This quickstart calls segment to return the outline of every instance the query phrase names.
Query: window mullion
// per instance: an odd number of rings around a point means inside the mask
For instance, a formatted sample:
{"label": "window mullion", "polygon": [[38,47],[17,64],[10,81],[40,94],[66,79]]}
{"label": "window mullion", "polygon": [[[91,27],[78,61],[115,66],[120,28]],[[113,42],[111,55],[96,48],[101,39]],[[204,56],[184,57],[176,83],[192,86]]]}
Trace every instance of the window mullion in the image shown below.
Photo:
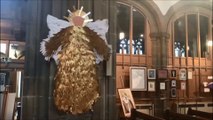
{"label": "window mullion", "polygon": [[187,23],[188,19],[188,18],[186,14],[185,15],[185,28],[186,42],[185,44],[186,48],[185,46],[186,56],[186,65],[188,65],[188,52],[189,48],[188,43],[188,21]]}
{"label": "window mullion", "polygon": [[175,63],[175,48],[174,50],[175,46],[175,26],[174,22],[170,23],[172,24],[172,52],[173,50],[172,55],[172,64],[174,67]]}
{"label": "window mullion", "polygon": [[198,50],[197,53],[198,51],[199,63],[199,67],[200,65],[201,51],[201,49],[200,44],[201,46],[200,41],[200,20],[199,13],[197,13],[197,41],[198,45],[197,43]]}
{"label": "window mullion", "polygon": [[129,42],[130,52],[130,67],[132,64],[132,46],[133,32],[133,6],[131,6],[130,11],[130,28],[129,32],[130,30],[129,34],[129,38],[130,44]]}
{"label": "window mullion", "polygon": [[[212,31],[213,29],[212,30],[213,26],[213,22],[212,24],[213,20],[211,18],[207,18],[209,19],[208,22],[209,27],[208,28],[208,40],[206,41],[211,41],[209,40],[213,41]],[[212,59],[213,46],[212,47],[208,46],[206,47],[208,47],[207,50],[209,57],[210,58]],[[212,49],[210,49],[211,47]]]}
{"label": "window mullion", "polygon": [[[149,63],[147,62],[148,60],[148,20],[146,16],[145,19],[145,30],[144,34],[145,38],[144,40],[145,44],[144,47],[145,47],[144,51],[145,49],[144,53],[146,54],[146,62],[144,63]],[[139,55],[139,57],[140,57],[140,56]]]}

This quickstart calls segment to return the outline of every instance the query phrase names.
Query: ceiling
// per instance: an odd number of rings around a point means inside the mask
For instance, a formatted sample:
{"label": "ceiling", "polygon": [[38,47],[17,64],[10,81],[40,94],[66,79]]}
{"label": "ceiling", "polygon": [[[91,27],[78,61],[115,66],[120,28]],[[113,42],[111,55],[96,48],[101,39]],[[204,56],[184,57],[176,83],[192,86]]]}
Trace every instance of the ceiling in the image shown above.
{"label": "ceiling", "polygon": [[181,0],[153,0],[154,2],[159,8],[162,14],[165,15],[171,6],[175,4],[179,1]]}

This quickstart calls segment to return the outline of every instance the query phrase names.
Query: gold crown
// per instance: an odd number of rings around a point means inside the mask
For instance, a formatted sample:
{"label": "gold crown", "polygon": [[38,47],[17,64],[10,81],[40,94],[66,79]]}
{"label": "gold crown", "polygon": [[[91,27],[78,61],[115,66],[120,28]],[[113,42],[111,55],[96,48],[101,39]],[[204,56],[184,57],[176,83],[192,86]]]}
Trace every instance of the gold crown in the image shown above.
{"label": "gold crown", "polygon": [[83,7],[82,6],[80,10],[76,10],[73,12],[71,12],[68,8],[68,13],[69,13],[68,17],[65,17],[65,19],[66,19],[72,24],[75,26],[84,26],[89,22],[93,21],[93,19],[89,19],[88,15],[92,13],[90,12],[86,13],[83,11]]}

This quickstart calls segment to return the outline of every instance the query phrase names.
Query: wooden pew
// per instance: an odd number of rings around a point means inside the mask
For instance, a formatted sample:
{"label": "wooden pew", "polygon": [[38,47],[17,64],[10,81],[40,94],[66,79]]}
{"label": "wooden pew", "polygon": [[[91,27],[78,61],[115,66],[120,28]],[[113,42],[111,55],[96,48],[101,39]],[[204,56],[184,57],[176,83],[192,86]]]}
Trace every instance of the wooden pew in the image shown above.
{"label": "wooden pew", "polygon": [[187,114],[190,115],[194,116],[193,115],[197,116],[211,120],[213,119],[213,113],[209,113],[201,111],[190,109],[192,108],[188,108]]}
{"label": "wooden pew", "polygon": [[168,120],[209,120],[205,118],[196,117],[184,114],[182,114],[170,111],[171,110],[166,110],[165,113],[165,119]]}
{"label": "wooden pew", "polygon": [[142,113],[136,110],[137,109],[132,109],[131,111],[131,115],[130,120],[137,120],[135,119],[139,118],[143,120],[164,120],[166,119],[155,117],[156,116],[151,116],[147,114]]}

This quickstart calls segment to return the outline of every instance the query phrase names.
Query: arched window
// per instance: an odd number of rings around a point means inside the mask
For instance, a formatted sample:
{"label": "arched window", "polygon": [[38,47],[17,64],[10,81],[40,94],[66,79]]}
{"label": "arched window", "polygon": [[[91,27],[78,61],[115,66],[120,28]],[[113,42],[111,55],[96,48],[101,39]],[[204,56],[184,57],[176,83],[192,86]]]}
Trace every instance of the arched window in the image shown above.
{"label": "arched window", "polygon": [[125,84],[123,83],[128,83],[127,80],[130,83],[129,78],[126,76],[129,76],[129,70],[131,66],[147,66],[147,67],[151,66],[152,58],[152,42],[150,36],[151,31],[155,28],[151,29],[151,22],[148,21],[148,16],[151,16],[151,14],[147,9],[147,8],[140,3],[138,3],[135,1],[131,1],[118,0],[118,2],[116,2],[116,16],[117,14],[116,21],[116,31],[117,35],[116,44],[116,87],[118,88],[122,88],[129,87],[130,84]]}
{"label": "arched window", "polygon": [[117,32],[118,34],[117,39],[118,37],[117,44],[117,53],[124,54],[139,54],[141,55],[146,53],[145,48],[145,26],[145,18],[137,9],[132,6],[129,6],[121,3],[117,3]]}
{"label": "arched window", "polygon": [[206,55],[208,52],[208,48],[207,44],[209,39],[210,34],[209,27],[210,27],[209,22],[209,18],[205,16],[197,14],[186,14],[186,15],[179,17],[174,23],[174,49],[175,57],[206,57]]}

